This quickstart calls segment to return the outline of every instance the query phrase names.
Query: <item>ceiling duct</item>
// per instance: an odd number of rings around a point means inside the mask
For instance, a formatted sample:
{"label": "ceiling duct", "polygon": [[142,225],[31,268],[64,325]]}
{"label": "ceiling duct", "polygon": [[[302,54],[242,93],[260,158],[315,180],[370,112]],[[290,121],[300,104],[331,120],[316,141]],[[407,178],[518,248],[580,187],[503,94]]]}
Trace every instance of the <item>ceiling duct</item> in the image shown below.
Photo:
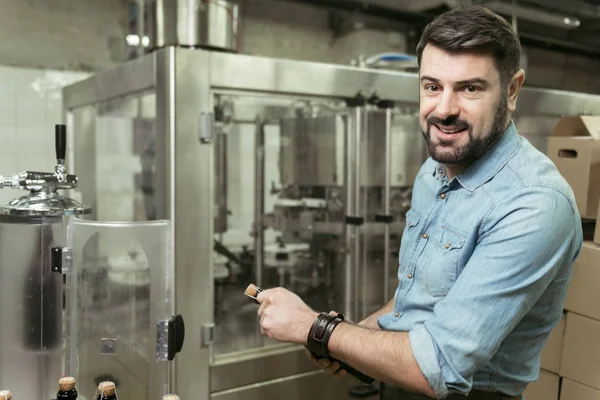
{"label": "ceiling duct", "polygon": [[550,26],[567,29],[577,29],[581,24],[580,20],[575,16],[563,15],[549,12],[539,9],[517,5],[510,4],[499,1],[485,2],[483,5],[493,11],[499,14],[511,16],[515,16],[518,18],[544,24]]}
{"label": "ceiling duct", "polygon": [[458,1],[446,0],[407,0],[403,1],[389,0],[365,0],[364,3],[370,5],[374,5],[385,8],[408,12],[413,12],[418,13],[442,6],[449,5],[453,7],[457,6]]}
{"label": "ceiling duct", "polygon": [[238,50],[239,39],[239,20],[240,16],[239,3],[235,0],[152,0],[147,3],[149,22],[147,30],[151,48],[159,48],[167,46],[176,46],[214,49],[234,52]]}
{"label": "ceiling duct", "polygon": [[600,18],[600,5],[594,5],[581,0],[571,0],[567,1],[561,0],[527,0],[528,3],[534,3],[548,9],[552,9],[557,12],[572,13],[577,16],[587,18]]}
{"label": "ceiling duct", "polygon": [[[535,8],[498,1],[488,1],[480,4],[499,14],[505,15],[548,25],[566,29],[577,29],[581,24],[580,20],[576,16],[564,15],[550,12]],[[446,6],[449,8],[454,8],[472,3],[468,1],[456,0],[409,0],[405,1],[387,0],[363,0],[366,5],[375,5],[379,7],[384,7],[393,10],[418,13],[442,6]]]}

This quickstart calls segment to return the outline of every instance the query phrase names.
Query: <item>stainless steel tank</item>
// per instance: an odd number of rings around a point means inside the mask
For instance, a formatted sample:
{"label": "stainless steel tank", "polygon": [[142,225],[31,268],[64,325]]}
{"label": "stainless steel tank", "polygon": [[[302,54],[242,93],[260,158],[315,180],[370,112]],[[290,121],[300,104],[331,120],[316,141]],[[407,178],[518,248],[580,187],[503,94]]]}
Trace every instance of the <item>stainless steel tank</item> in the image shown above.
{"label": "stainless steel tank", "polygon": [[230,51],[237,51],[239,38],[239,4],[234,0],[152,0],[147,3],[149,17],[148,30],[151,48],[159,48],[168,46],[199,47]]}
{"label": "stainless steel tank", "polygon": [[63,279],[59,266],[52,261],[69,255],[61,253],[64,243],[63,220],[65,216],[89,213],[90,209],[69,198],[59,195],[56,189],[71,189],[77,186],[77,178],[73,175],[68,175],[65,166],[66,128],[60,124],[56,129],[56,146],[58,162],[54,173],[28,172],[7,176],[0,176],[0,188],[9,188],[28,190],[29,194],[11,201],[8,205],[0,207],[0,319],[2,326],[0,333],[0,387],[9,388],[16,398],[39,400],[47,400],[55,397],[58,379],[62,376],[63,346],[63,313],[65,312],[62,287]]}

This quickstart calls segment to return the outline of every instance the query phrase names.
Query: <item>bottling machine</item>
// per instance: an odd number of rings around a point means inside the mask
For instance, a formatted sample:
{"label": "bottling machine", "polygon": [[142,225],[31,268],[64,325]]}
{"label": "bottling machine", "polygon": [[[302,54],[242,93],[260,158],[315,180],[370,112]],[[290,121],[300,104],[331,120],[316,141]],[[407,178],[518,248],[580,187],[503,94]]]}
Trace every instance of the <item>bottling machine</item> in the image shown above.
{"label": "bottling machine", "polygon": [[[296,292],[313,307],[322,311],[339,310],[356,321],[391,298],[396,284],[397,254],[414,179],[427,155],[418,125],[418,75],[412,73],[278,59],[236,54],[238,9],[234,1],[217,0],[196,9],[187,9],[183,0],[172,9],[160,0],[149,2],[158,16],[151,34],[152,52],[63,89],[65,120],[73,131],[68,158],[81,183],[70,194],[93,206],[90,220],[156,224],[161,220],[165,241],[151,248],[169,255],[165,264],[174,263],[169,292],[173,297],[171,316],[180,314],[186,321],[186,345],[169,372],[170,388],[185,399],[206,400],[290,398],[291,394],[317,399],[346,399],[353,379],[335,381],[315,368],[303,348],[270,341],[261,336],[255,306],[242,294],[250,281],[264,288],[282,285]],[[563,114],[600,113],[600,96],[524,87],[519,98],[517,126],[534,139],[545,137],[540,120],[551,126]],[[153,363],[132,363],[115,369],[122,378],[142,388],[153,380],[147,370]],[[137,257],[119,270],[130,278],[119,278],[127,288],[147,281],[133,275],[156,272]],[[111,300],[98,305],[98,323],[107,317],[124,324],[128,315]],[[114,356],[94,352],[98,339],[77,349],[88,360],[87,369]],[[123,352],[144,354],[143,349],[135,349],[134,342],[117,343]],[[115,238],[102,249],[110,254],[125,241]],[[146,291],[144,298],[152,304],[165,298]],[[127,326],[134,336],[145,322]]]}
{"label": "bottling machine", "polygon": [[30,192],[0,207],[0,281],[2,285],[0,315],[3,322],[3,333],[0,337],[0,387],[8,388],[16,398],[43,400],[55,398],[58,378],[70,373],[78,377],[80,397],[92,396],[99,382],[108,379],[119,383],[123,397],[144,398],[154,393],[169,394],[169,362],[181,348],[183,340],[183,319],[172,314],[172,264],[167,243],[170,221],[129,222],[110,222],[81,219],[93,211],[72,198],[59,194],[58,190],[76,189],[78,182],[77,176],[68,173],[65,162],[67,137],[65,125],[57,125],[55,129],[57,162],[54,172],[23,172],[0,177],[0,188],[24,190]]}

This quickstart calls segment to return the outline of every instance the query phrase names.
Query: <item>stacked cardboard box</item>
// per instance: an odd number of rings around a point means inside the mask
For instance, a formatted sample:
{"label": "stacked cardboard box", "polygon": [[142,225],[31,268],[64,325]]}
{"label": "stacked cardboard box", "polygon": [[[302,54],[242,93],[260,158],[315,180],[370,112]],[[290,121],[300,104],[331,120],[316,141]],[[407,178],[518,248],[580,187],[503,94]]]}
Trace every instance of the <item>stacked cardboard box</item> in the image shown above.
{"label": "stacked cardboard box", "polygon": [[[581,252],[575,264],[564,307],[565,313],[561,322],[555,329],[542,354],[540,377],[537,382],[530,384],[525,394],[525,400],[600,400],[600,224],[596,224],[596,228],[593,241],[585,241]],[[593,220],[600,219],[599,201],[600,197],[600,116],[582,116],[580,117],[565,117],[560,120],[548,142],[548,155],[574,190],[579,211],[583,220]]]}
{"label": "stacked cardboard box", "polygon": [[561,118],[548,140],[547,152],[549,157],[555,164],[563,176],[570,184],[574,192],[581,217],[585,219],[596,219],[600,197],[600,116],[580,116],[578,117],[565,117]]}

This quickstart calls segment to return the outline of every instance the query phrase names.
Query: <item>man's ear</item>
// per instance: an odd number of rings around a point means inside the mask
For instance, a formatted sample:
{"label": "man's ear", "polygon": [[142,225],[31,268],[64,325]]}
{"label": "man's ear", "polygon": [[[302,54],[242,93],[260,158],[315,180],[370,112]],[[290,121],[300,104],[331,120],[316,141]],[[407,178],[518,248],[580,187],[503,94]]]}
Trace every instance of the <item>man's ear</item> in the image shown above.
{"label": "man's ear", "polygon": [[512,78],[509,84],[508,99],[508,111],[513,112],[516,108],[516,106],[518,95],[525,79],[525,74],[523,69],[520,69]]}

